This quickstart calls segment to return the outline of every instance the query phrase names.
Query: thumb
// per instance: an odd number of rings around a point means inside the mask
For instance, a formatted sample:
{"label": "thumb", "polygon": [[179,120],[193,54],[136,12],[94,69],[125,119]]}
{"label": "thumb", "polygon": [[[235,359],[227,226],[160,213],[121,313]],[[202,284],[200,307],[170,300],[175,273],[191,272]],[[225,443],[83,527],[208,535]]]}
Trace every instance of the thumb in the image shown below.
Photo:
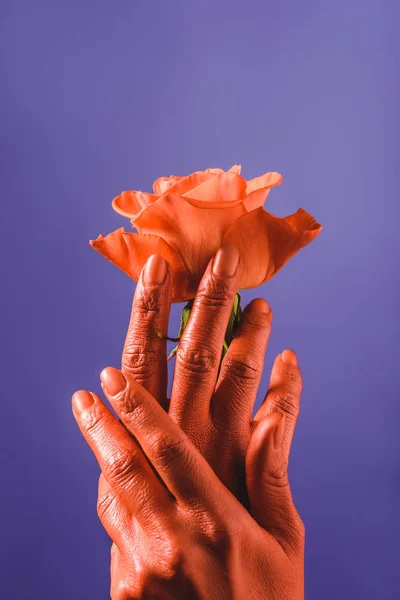
{"label": "thumb", "polygon": [[258,422],[254,423],[255,427],[252,433],[246,456],[246,482],[250,505],[250,512],[259,525],[273,535],[284,548],[304,547],[304,526],[294,505],[289,484],[287,471],[290,448],[285,445],[286,437],[286,415],[279,412],[272,412]]}

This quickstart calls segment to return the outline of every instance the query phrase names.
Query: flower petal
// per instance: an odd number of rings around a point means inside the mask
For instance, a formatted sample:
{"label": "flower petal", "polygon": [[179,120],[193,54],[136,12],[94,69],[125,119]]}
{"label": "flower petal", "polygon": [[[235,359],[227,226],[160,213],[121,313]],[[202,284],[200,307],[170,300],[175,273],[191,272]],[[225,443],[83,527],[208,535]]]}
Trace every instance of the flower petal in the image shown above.
{"label": "flower petal", "polygon": [[248,212],[264,206],[267,197],[270,191],[270,187],[266,187],[255,190],[248,195],[244,201],[244,204]]}
{"label": "flower petal", "polygon": [[311,215],[301,208],[295,213],[284,218],[280,218],[267,212],[262,208],[257,208],[243,216],[233,223],[223,238],[223,242],[233,244],[239,249],[243,267],[239,286],[241,289],[257,287],[271,278],[295,254],[304,246],[311,242],[320,232],[322,227]]}
{"label": "flower petal", "polygon": [[155,195],[160,196],[164,194],[164,193],[178,181],[185,177],[171,175],[170,177],[161,177],[156,180],[153,184],[153,190]]}
{"label": "flower petal", "polygon": [[249,212],[263,206],[270,189],[278,185],[282,182],[282,177],[279,173],[271,172],[248,181],[246,191],[247,196],[244,202],[246,208]]}
{"label": "flower petal", "polygon": [[119,196],[115,197],[112,202],[112,207],[115,211],[123,216],[129,217],[133,217],[144,208],[157,200],[158,196],[138,191],[131,190],[122,192]]}
{"label": "flower petal", "polygon": [[124,231],[123,227],[105,236],[100,235],[97,239],[89,242],[92,247],[133,279],[137,281],[144,265],[149,257],[153,254],[158,254],[164,257],[169,264],[172,272],[173,302],[180,302],[186,300],[192,292],[188,290],[193,286],[191,276],[187,271],[179,253],[172,248],[166,241],[158,236],[150,234],[138,234]]}
{"label": "flower petal", "polygon": [[247,194],[249,194],[255,190],[262,188],[270,188],[279,185],[282,181],[282,175],[276,172],[267,172],[267,173],[247,181]]}
{"label": "flower petal", "polygon": [[[224,173],[224,170],[220,168],[208,168],[203,171],[198,171],[188,176],[178,176],[172,175],[168,177],[161,177],[155,180],[153,187],[154,194],[160,196],[165,194],[169,190],[173,191],[172,186],[179,182],[184,187],[180,187],[175,190],[174,193],[182,194],[186,192],[192,185],[197,186],[202,180],[207,180],[208,176]],[[241,165],[234,165],[228,171],[240,174],[241,169]]]}
{"label": "flower petal", "polygon": [[208,168],[204,170],[204,173],[209,173],[216,174],[223,173],[224,171],[223,169],[219,168]]}
{"label": "flower petal", "polygon": [[191,189],[182,195],[186,197],[207,202],[211,200],[212,201],[226,202],[246,199],[246,181],[239,175],[233,172],[222,172],[207,180],[202,182],[196,187]]}
{"label": "flower petal", "polygon": [[246,212],[242,202],[223,203],[222,206],[212,207],[207,203],[201,203],[197,204],[180,196],[168,194],[141,212],[132,221],[133,226],[137,228],[140,233],[152,233],[165,239],[171,247],[179,249],[183,255],[188,271],[193,274],[195,281],[199,282],[209,260],[219,247],[225,233],[232,224]]}
{"label": "flower petal", "polygon": [[168,188],[168,193],[172,193],[176,195],[182,195],[201,184],[203,182],[212,179],[217,175],[214,173],[214,169],[207,171],[198,171],[191,174],[189,176],[183,177],[177,181],[172,186]]}

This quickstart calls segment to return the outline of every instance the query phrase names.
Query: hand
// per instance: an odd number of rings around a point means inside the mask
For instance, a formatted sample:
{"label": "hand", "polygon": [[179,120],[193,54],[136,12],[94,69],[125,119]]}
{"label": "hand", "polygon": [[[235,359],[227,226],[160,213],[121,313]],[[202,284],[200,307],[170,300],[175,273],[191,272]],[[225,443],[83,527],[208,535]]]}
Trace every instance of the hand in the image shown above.
{"label": "hand", "polygon": [[[205,459],[183,431],[167,414],[150,394],[130,376],[111,367],[101,373],[104,392],[121,421],[106,407],[98,396],[84,391],[77,392],[73,398],[73,411],[81,431],[94,453],[112,491],[99,505],[99,515],[117,550],[116,560],[112,563],[112,600],[154,599],[249,600],[256,599],[297,600],[303,598],[303,562],[304,530],[291,498],[287,477],[287,463],[291,440],[283,413],[272,412],[255,426],[246,456],[246,473],[252,516],[220,481]],[[297,369],[294,365],[287,370],[293,374]]]}
{"label": "hand", "polygon": [[[206,459],[225,486],[248,508],[248,496],[245,481],[245,456],[254,427],[264,417],[275,410],[286,414],[286,436],[291,439],[297,419],[301,389],[301,378],[296,363],[292,366],[284,363],[280,355],[273,366],[268,394],[253,421],[252,412],[263,369],[264,357],[271,329],[272,313],[267,302],[260,298],[253,300],[245,309],[234,339],[225,357],[217,380],[223,341],[240,275],[240,260],[236,248],[225,245],[210,262],[200,284],[186,329],[178,347],[171,397],[167,400],[167,373],[166,342],[156,334],[156,329],[167,334],[172,290],[168,264],[162,257],[154,255],[148,261],[137,284],[122,359],[122,371],[143,385],[168,412],[172,419],[182,428]],[[286,350],[286,359],[296,361],[294,354]],[[107,485],[101,476],[103,489],[107,492]]]}
{"label": "hand", "polygon": [[[250,509],[245,478],[245,458],[251,435],[260,420],[270,413],[277,410],[286,414],[285,436],[290,444],[298,414],[301,380],[295,356],[288,350],[276,359],[272,372],[269,391],[253,422],[251,416],[262,371],[265,351],[270,331],[272,314],[267,303],[261,299],[253,300],[246,308],[234,340],[224,360],[218,381],[215,386],[223,339],[236,289],[238,268],[233,276],[227,276],[227,262],[235,263],[239,259],[232,248],[226,247],[219,252],[215,270],[212,260],[206,271],[200,286],[185,333],[179,345],[175,374],[170,402],[166,398],[167,379],[166,343],[155,334],[156,328],[167,333],[170,303],[171,286],[167,263],[160,257],[154,256],[150,258],[137,285],[122,360],[122,370],[144,385],[169,412],[170,416],[182,427],[205,457],[223,483],[237,496],[244,506]],[[105,503],[110,505],[110,509],[119,512],[119,499],[102,474],[99,483],[99,515]],[[249,493],[254,499],[252,513],[263,515],[264,483],[249,477],[248,481]],[[118,574],[120,561],[118,547],[112,544],[112,571]],[[262,439],[258,436],[252,444],[251,460],[256,462],[258,453],[262,448]]]}

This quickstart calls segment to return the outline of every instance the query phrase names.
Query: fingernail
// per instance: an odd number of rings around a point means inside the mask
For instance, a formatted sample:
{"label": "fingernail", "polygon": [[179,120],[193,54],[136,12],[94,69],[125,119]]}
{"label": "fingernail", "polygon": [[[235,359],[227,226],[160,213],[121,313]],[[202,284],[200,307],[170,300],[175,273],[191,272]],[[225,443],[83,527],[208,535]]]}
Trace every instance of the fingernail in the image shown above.
{"label": "fingernail", "polygon": [[286,364],[296,367],[298,364],[297,359],[295,353],[291,350],[287,349],[282,352],[281,357],[282,361]]}
{"label": "fingernail", "polygon": [[92,395],[87,391],[83,390],[79,390],[73,394],[72,398],[73,406],[74,410],[80,415],[94,404],[94,399]]}
{"label": "fingernail", "polygon": [[270,312],[270,307],[267,301],[261,298],[257,298],[251,301],[251,307],[253,311],[264,314],[269,314]]}
{"label": "fingernail", "polygon": [[236,272],[239,260],[239,253],[236,247],[226,244],[219,249],[214,258],[212,270],[213,270],[213,273],[221,277],[232,277]]}
{"label": "fingernail", "polygon": [[164,282],[166,276],[167,270],[167,265],[166,261],[161,255],[153,254],[147,261],[144,270],[144,282],[150,285],[158,285]]}
{"label": "fingernail", "polygon": [[121,371],[112,367],[106,367],[100,374],[100,378],[105,391],[109,396],[115,396],[125,389],[126,385],[126,380]]}
{"label": "fingernail", "polygon": [[274,431],[273,436],[273,442],[274,448],[277,452],[281,450],[284,437],[285,429],[285,423],[286,419],[284,414],[282,413],[281,412],[281,417]]}

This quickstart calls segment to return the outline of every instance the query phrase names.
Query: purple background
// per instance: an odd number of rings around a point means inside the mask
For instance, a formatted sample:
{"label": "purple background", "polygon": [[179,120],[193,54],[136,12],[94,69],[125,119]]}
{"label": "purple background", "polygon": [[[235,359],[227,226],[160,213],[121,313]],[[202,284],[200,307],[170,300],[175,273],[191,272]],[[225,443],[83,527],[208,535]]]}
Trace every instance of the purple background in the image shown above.
{"label": "purple background", "polygon": [[[130,223],[112,211],[110,200],[123,189],[150,189],[155,177],[241,163],[246,179],[274,169],[284,173],[284,183],[269,196],[269,209],[282,217],[303,206],[325,226],[321,236],[292,260],[277,277],[257,291],[244,292],[245,303],[257,294],[266,297],[274,310],[274,324],[258,406],[265,391],[273,357],[287,346],[297,350],[305,381],[301,416],[293,449],[290,472],[295,500],[307,527],[306,597],[311,600],[400,598],[398,505],[399,501],[398,383],[398,228],[399,82],[398,3],[394,1],[212,1],[192,2],[4,0],[1,5],[1,282],[2,396],[3,400],[0,564],[2,596],[13,599],[101,600],[109,597],[109,542],[95,511],[98,468],[73,419],[70,406],[71,394],[80,387],[100,392],[98,373],[107,365],[118,366],[135,284],[88,246],[88,240]],[[176,331],[180,306],[174,307],[171,331]]]}

